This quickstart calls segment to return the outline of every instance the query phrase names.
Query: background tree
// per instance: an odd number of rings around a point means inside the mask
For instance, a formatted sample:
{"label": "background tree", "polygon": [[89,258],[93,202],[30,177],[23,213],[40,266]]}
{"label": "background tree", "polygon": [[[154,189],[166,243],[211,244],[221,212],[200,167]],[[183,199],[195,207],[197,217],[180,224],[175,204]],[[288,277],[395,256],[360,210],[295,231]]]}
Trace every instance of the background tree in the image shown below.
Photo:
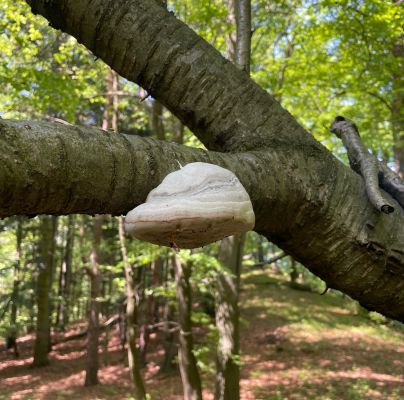
{"label": "background tree", "polygon": [[[298,258],[287,257],[272,243],[254,233],[247,234],[244,251],[233,253],[245,264],[242,311],[249,321],[251,310],[261,307],[256,329],[242,327],[242,338],[247,333],[262,346],[261,360],[276,363],[283,354],[285,361],[294,353],[314,362],[309,342],[292,348],[283,336],[286,323],[305,332],[309,321],[316,321],[318,329],[337,318],[311,309],[311,301],[336,307],[349,333],[351,325],[382,316],[367,312],[354,321],[351,301],[334,291],[321,298],[300,289],[322,292],[326,284],[303,268],[300,260],[332,284],[361,299],[367,306],[401,319],[402,217],[399,208],[392,218],[381,216],[368,205],[361,179],[334,160],[324,149],[308,139],[287,115],[204,42],[146,0],[142,1],[144,15],[132,15],[131,6],[118,16],[118,2],[105,14],[121,18],[110,34],[103,26],[97,30],[96,54],[113,45],[117,52],[108,61],[117,65],[126,58],[120,73],[143,82],[147,92],[123,78],[112,78],[108,67],[64,33],[57,33],[30,13],[26,7],[3,0],[3,34],[0,38],[0,78],[7,89],[0,94],[0,107],[4,120],[0,121],[0,214],[73,213],[123,213],[142,201],[167,173],[195,160],[217,163],[235,171],[251,194],[257,218],[257,230]],[[347,161],[341,144],[327,132],[331,119],[341,112],[355,119],[373,153],[385,158],[391,167],[398,166],[391,106],[399,94],[399,76],[400,8],[379,2],[341,2],[253,1],[253,77],[343,161]],[[170,376],[160,371],[161,379],[177,382],[178,317],[191,321],[194,362],[202,373],[202,389],[212,392],[214,349],[222,349],[214,323],[214,282],[238,281],[217,264],[218,248],[216,244],[194,252],[177,254],[193,271],[185,282],[193,297],[176,305],[173,267],[167,250],[131,240],[126,242],[126,264],[118,238],[120,223],[111,217],[101,223],[102,237],[99,254],[98,339],[103,348],[97,369],[105,385],[110,369],[123,370],[115,379],[127,374],[116,356],[124,357],[124,347],[137,343],[141,354],[142,373],[153,396],[157,386],[151,377],[161,363],[172,366]],[[62,363],[60,355],[65,343],[74,347],[90,333],[84,322],[93,303],[86,268],[90,267],[93,219],[76,215],[76,226],[70,227],[72,215],[58,217],[58,228],[54,237],[54,270],[49,279],[49,316],[55,348],[48,371]],[[15,327],[15,338],[24,335],[20,351],[24,363],[27,356],[27,334],[42,318],[35,305],[41,217],[25,219],[20,260],[15,250],[19,240],[15,217],[0,222],[0,333],[5,336]],[[168,7],[225,55],[228,42],[235,42],[225,2],[171,2]],[[133,271],[138,319],[126,327],[139,329],[126,344],[124,338],[125,264]],[[257,370],[251,371],[251,356],[244,357],[242,390],[254,378],[259,386],[260,361],[253,357]],[[101,126],[107,115],[126,135],[91,129],[87,125]],[[19,262],[18,310],[14,327],[12,309],[15,277],[14,270]],[[152,140],[157,137],[203,149],[204,145],[225,151],[209,152]],[[195,130],[202,142],[161,104],[167,105]],[[7,118],[29,118],[33,116],[49,122],[9,122]],[[66,267],[71,230],[71,287]],[[308,302],[304,311],[297,302],[293,310],[284,305],[294,299]],[[115,327],[121,326],[121,350],[117,351]],[[125,43],[125,26],[139,41]],[[69,317],[65,332],[58,332],[62,315]],[[269,315],[271,323],[265,335],[257,336]],[[167,72],[173,90],[161,90]],[[88,39],[93,33],[87,29],[74,33]],[[285,285],[289,277],[295,280],[294,292]],[[230,322],[217,313],[216,318],[226,327]],[[12,67],[21,74],[11,83]],[[240,358],[231,356],[232,366],[238,366]],[[65,121],[86,126],[79,128],[67,125]],[[395,331],[385,326],[389,336],[394,337]],[[277,315],[280,305],[284,307],[282,317]],[[71,360],[72,369],[78,366],[78,360]],[[103,386],[90,389],[99,394]],[[162,100],[158,104],[148,92]],[[108,17],[100,25],[109,25]],[[138,365],[131,372],[140,373]],[[249,342],[242,345],[249,351]],[[120,52],[126,43],[126,53]]]}

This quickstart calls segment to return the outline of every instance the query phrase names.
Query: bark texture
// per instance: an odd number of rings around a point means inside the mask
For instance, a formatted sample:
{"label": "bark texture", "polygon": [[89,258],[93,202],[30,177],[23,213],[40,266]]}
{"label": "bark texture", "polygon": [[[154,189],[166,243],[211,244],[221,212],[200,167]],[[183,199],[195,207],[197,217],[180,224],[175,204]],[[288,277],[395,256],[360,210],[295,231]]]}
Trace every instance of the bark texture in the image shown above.
{"label": "bark texture", "polygon": [[269,238],[327,282],[328,286],[345,292],[367,307],[399,320],[404,320],[404,214],[396,202],[396,213],[388,215],[378,212],[368,201],[362,178],[330,156],[328,162],[298,151],[288,153],[260,151],[232,154],[210,152],[144,138],[107,133],[95,128],[69,126],[46,122],[16,122],[1,120],[0,125],[0,215],[48,213],[53,214],[78,213],[100,213],[123,214],[144,201],[149,191],[158,185],[168,173],[178,169],[178,160],[182,165],[196,161],[210,162],[232,170],[239,178],[251,197],[256,217],[255,230]]}
{"label": "bark texture", "polygon": [[235,0],[236,8],[236,28],[237,32],[236,47],[236,65],[242,70],[249,74],[250,70],[251,46],[251,0]]}
{"label": "bark texture", "polygon": [[[122,76],[139,84],[176,115],[195,133],[210,150],[237,151],[280,145],[291,146],[288,137],[293,133],[295,146],[309,146],[308,135],[292,116],[261,88],[250,79],[246,73],[240,70],[172,14],[154,0],[117,1],[89,0],[56,0],[51,2],[44,0],[28,0],[34,13],[40,13],[48,19],[53,27],[70,33]],[[311,139],[311,147],[324,149],[319,143]]]}
{"label": "bark texture", "polygon": [[128,345],[128,360],[130,373],[134,388],[134,396],[136,400],[146,400],[146,392],[144,382],[140,372],[141,367],[139,353],[136,343],[138,334],[137,333],[137,303],[135,283],[131,266],[127,259],[127,250],[125,242],[124,223],[123,218],[120,217],[118,223],[120,245],[122,258],[124,265],[126,281],[126,295],[127,299],[126,310],[126,337]]}
{"label": "bark texture", "polygon": [[10,326],[10,329],[6,338],[6,345],[7,349],[14,348],[14,353],[15,357],[19,357],[19,354],[17,344],[17,335],[18,331],[17,324],[17,316],[19,304],[19,288],[21,281],[20,273],[21,265],[22,246],[23,232],[23,218],[18,216],[16,223],[16,258],[14,266],[13,277],[13,288],[11,298]]}
{"label": "bark texture", "polygon": [[391,109],[391,121],[395,145],[394,146],[394,154],[397,165],[397,170],[403,180],[404,178],[404,75],[402,71],[404,67],[404,35],[401,35],[397,41],[393,49],[393,55],[400,60],[401,67],[401,71],[393,75],[394,82],[393,85],[394,94]]}
{"label": "bark texture", "polygon": [[85,378],[85,386],[92,386],[98,384],[99,354],[99,337],[100,333],[99,320],[99,299],[101,292],[101,277],[99,267],[99,262],[100,246],[102,235],[102,226],[104,219],[104,215],[98,215],[94,217],[93,234],[93,246],[90,259],[91,259],[91,267],[87,270],[90,280],[90,300],[88,318],[87,345],[86,373]]}
{"label": "bark texture", "polygon": [[[239,283],[241,271],[241,259],[245,236],[245,233],[224,238],[220,243],[218,257],[221,263],[230,273],[222,272],[218,274],[215,301],[216,312],[215,317],[219,337],[216,360],[215,400],[238,400],[240,396],[239,346]],[[234,9],[236,9],[236,50],[228,49],[228,54],[235,53],[235,64],[249,75],[250,67],[251,27],[251,0],[235,0],[229,6],[229,20],[232,20]]]}
{"label": "bark texture", "polygon": [[347,150],[351,168],[360,174],[364,179],[368,197],[373,206],[380,211],[388,214],[393,212],[394,208],[384,197],[380,189],[379,185],[394,198],[401,206],[404,210],[404,181],[384,164],[380,161],[372,154],[370,154],[360,139],[358,128],[353,122],[338,115],[335,119],[331,127],[331,131],[341,138]]}
{"label": "bark texture", "polygon": [[71,292],[72,274],[72,268],[74,240],[75,219],[75,215],[72,214],[68,216],[66,239],[65,248],[61,265],[59,280],[59,292],[58,290],[59,301],[57,311],[56,323],[59,329],[63,330],[69,321],[70,311]]}
{"label": "bark texture", "polygon": [[53,244],[56,226],[51,216],[41,216],[40,233],[41,236],[39,246],[39,272],[37,280],[37,316],[36,333],[34,349],[33,367],[41,367],[49,364],[48,354],[50,347],[50,286],[54,255],[53,252],[54,248]]}
{"label": "bark texture", "polygon": [[240,378],[239,365],[239,308],[238,304],[239,292],[239,280],[240,276],[242,252],[245,235],[238,235],[226,238],[221,241],[219,251],[219,259],[222,265],[227,269],[227,273],[220,273],[217,278],[216,307],[216,311],[215,316],[219,337],[217,353],[217,360],[215,394],[215,399],[220,400],[228,400],[239,399],[240,395],[239,378]]}
{"label": "bark texture", "polygon": [[[96,136],[90,128],[63,127],[64,136],[54,124],[42,125],[1,121],[0,159],[0,215],[49,212],[53,213],[94,212],[124,213],[143,200],[151,188],[156,186],[164,175],[176,168],[178,156],[181,164],[197,160],[219,164],[235,172],[251,196],[257,220],[255,229],[269,238],[327,282],[328,286],[345,292],[368,308],[404,321],[404,214],[401,210],[391,215],[383,215],[373,208],[368,201],[362,178],[343,165],[301,127],[276,101],[181,22],[152,0],[120,1],[85,0],[47,1],[29,0],[33,10],[47,17],[53,26],[69,32],[122,75],[143,85],[150,93],[188,125],[209,149],[240,153],[227,155],[187,149],[183,147],[137,139],[113,138],[107,134]],[[42,140],[43,150],[37,145]]]}
{"label": "bark texture", "polygon": [[184,400],[202,400],[202,393],[200,376],[197,368],[196,359],[193,353],[193,347],[192,324],[191,320],[192,298],[190,282],[191,269],[189,264],[180,262],[182,261],[174,254],[173,259],[175,270],[176,292],[178,308],[179,336],[179,347],[178,351],[179,359],[179,364],[184,394]]}

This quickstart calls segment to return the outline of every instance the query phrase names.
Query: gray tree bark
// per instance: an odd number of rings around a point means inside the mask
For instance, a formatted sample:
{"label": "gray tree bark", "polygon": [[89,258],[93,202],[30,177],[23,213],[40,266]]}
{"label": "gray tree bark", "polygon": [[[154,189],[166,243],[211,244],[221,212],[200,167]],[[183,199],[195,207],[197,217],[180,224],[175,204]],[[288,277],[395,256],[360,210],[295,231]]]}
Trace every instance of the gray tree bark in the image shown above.
{"label": "gray tree bark", "polygon": [[216,312],[215,316],[219,337],[216,362],[217,366],[216,371],[215,399],[226,400],[234,400],[239,399],[240,395],[239,378],[239,308],[238,304],[239,294],[239,284],[241,268],[242,252],[245,235],[239,235],[226,238],[221,241],[219,251],[219,259],[222,265],[228,271],[219,274],[217,280],[217,289],[215,301],[216,305]]}
{"label": "gray tree bark", "polygon": [[101,286],[101,277],[99,267],[99,260],[100,246],[102,235],[102,226],[104,219],[104,215],[96,215],[94,219],[93,232],[93,245],[91,253],[91,267],[87,270],[90,280],[90,300],[88,314],[87,348],[86,371],[84,386],[93,386],[98,384],[99,356],[99,337],[100,333],[99,320],[99,301]]}
{"label": "gray tree bark", "polygon": [[394,146],[394,154],[397,165],[397,170],[404,180],[404,75],[402,71],[404,67],[404,38],[402,34],[394,47],[393,52],[394,56],[400,59],[401,69],[393,76],[394,80],[394,86],[393,84],[394,94],[391,110],[391,120],[395,145]]}
{"label": "gray tree bark", "polygon": [[138,334],[137,333],[137,303],[135,283],[133,277],[132,269],[127,259],[127,251],[125,241],[124,225],[123,218],[119,218],[118,224],[119,230],[119,236],[121,248],[121,252],[124,265],[126,281],[126,299],[127,297],[126,314],[127,323],[126,330],[126,335],[128,346],[128,359],[131,378],[134,385],[134,396],[136,400],[142,400],[146,399],[146,391],[143,379],[140,372],[141,367],[139,353],[136,343]]}
{"label": "gray tree bark", "polygon": [[23,230],[23,218],[18,216],[16,223],[16,257],[13,274],[13,288],[11,298],[10,328],[10,329],[6,338],[6,348],[14,348],[14,353],[15,357],[19,357],[17,342],[17,335],[18,331],[17,326],[17,317],[19,298],[19,288],[21,281],[20,273],[21,265],[22,248]]}
{"label": "gray tree bark", "polygon": [[113,138],[107,134],[95,136],[91,128],[60,127],[56,124],[0,122],[0,215],[47,213],[124,213],[143,201],[150,189],[156,186],[165,175],[178,167],[177,159],[182,164],[197,160],[219,164],[235,172],[251,196],[256,216],[256,231],[266,236],[327,282],[328,286],[345,292],[368,308],[404,321],[404,211],[399,208],[391,215],[383,215],[374,210],[367,199],[362,179],[338,160],[299,125],[274,99],[171,14],[150,0],[104,2],[100,0],[40,1],[31,0],[33,11],[47,16],[53,26],[71,33],[123,76],[140,84],[191,128],[210,150],[219,150],[230,154],[206,152],[140,139]]}
{"label": "gray tree bark", "polygon": [[48,354],[50,347],[50,292],[51,280],[54,258],[53,245],[56,228],[55,220],[49,216],[42,216],[40,224],[39,262],[38,266],[39,270],[37,281],[37,313],[36,334],[34,346],[34,350],[33,367],[41,367],[49,364]]}
{"label": "gray tree bark", "polygon": [[176,290],[178,309],[178,320],[180,329],[179,334],[179,347],[178,351],[180,372],[183,386],[184,396],[184,400],[202,400],[202,393],[200,376],[197,368],[196,359],[193,353],[193,343],[191,315],[192,303],[192,298],[190,280],[191,270],[190,265],[186,263],[182,263],[175,254],[172,258],[175,270]]}
{"label": "gray tree bark", "polygon": [[68,218],[65,248],[61,265],[59,280],[59,301],[57,311],[56,323],[59,329],[63,330],[69,321],[70,312],[71,292],[72,270],[73,251],[74,243],[75,216],[71,214]]}
{"label": "gray tree bark", "polygon": [[[218,274],[215,301],[216,312],[215,316],[219,337],[216,360],[215,400],[239,400],[240,394],[239,377],[240,379],[239,362],[239,285],[242,262],[242,257],[245,234],[240,235],[227,237],[222,240],[219,247],[219,259],[228,272]],[[236,50],[228,49],[228,56],[235,55],[235,62],[238,68],[249,74],[250,68],[251,26],[251,0],[235,0],[229,3],[229,18],[232,23],[233,12],[235,8],[236,42]]]}

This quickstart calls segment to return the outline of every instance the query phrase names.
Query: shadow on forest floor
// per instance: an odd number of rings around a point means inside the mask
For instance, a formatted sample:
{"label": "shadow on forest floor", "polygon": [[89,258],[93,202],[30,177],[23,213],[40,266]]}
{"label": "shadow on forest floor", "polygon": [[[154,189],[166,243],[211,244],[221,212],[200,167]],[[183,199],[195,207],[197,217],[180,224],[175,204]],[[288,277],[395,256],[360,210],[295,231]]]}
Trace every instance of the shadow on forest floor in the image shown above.
{"label": "shadow on forest floor", "polygon": [[[404,398],[404,332],[385,325],[378,325],[362,317],[353,315],[342,298],[331,294],[323,295],[290,289],[284,280],[265,271],[251,271],[244,274],[242,282],[241,307],[241,347],[242,351],[241,400],[271,399],[322,400],[361,400],[374,399],[399,400]],[[83,388],[85,360],[85,338],[55,345],[50,355],[51,365],[38,369],[30,369],[33,336],[22,338],[20,346],[21,358],[14,360],[10,352],[0,351],[0,400],[76,400],[128,400],[132,398],[125,352],[121,350],[117,332],[112,330],[106,352],[105,337],[101,338],[100,352],[101,356],[100,385],[90,388]],[[153,399],[162,400],[179,400],[183,398],[181,382],[178,373],[165,376],[157,373],[163,350],[155,336],[150,346],[149,363],[142,371]],[[211,400],[214,377],[211,373],[205,373],[203,378],[210,386],[204,390],[204,399]],[[198,328],[197,343],[206,344],[207,340],[202,330]]]}

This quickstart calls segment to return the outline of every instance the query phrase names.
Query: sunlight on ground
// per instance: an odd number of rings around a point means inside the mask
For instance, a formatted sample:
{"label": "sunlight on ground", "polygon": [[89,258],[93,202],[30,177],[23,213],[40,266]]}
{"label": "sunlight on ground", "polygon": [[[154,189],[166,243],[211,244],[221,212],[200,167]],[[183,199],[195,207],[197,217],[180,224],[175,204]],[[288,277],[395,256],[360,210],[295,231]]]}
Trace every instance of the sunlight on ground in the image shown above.
{"label": "sunlight on ground", "polygon": [[[265,271],[260,270],[244,273],[241,300],[241,343],[242,355],[241,400],[305,400],[365,400],[369,399],[396,400],[404,399],[404,331],[384,325],[379,325],[354,313],[347,305],[347,301],[331,293],[324,296],[314,293],[290,289],[282,276],[270,275]],[[120,349],[118,334],[114,330],[109,333],[108,353],[105,354],[105,335],[101,339],[101,356],[100,385],[84,389],[85,339],[74,340],[56,345],[51,353],[51,365],[40,369],[30,369],[33,336],[21,338],[21,359],[13,360],[11,353],[0,352],[0,400],[132,400],[125,350]],[[153,335],[147,366],[142,372],[154,400],[183,400],[181,382],[178,374],[165,376],[158,373],[162,354],[161,341]],[[209,385],[204,391],[204,400],[213,400],[212,388],[214,379],[213,374],[205,373],[202,380]],[[205,335],[198,327],[197,344],[207,343]],[[82,324],[71,329],[66,335],[79,332],[83,328]]]}

